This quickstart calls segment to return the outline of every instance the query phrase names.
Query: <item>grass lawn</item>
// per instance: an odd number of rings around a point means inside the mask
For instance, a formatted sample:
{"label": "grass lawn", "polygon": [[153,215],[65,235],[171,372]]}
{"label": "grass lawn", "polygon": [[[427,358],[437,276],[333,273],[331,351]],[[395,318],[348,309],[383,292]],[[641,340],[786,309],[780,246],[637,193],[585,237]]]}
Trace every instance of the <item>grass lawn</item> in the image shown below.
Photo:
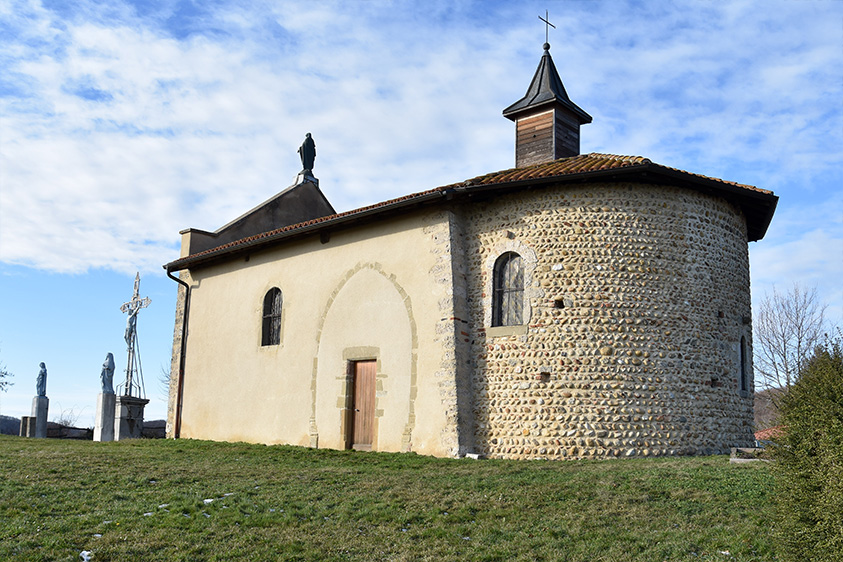
{"label": "grass lawn", "polygon": [[0,560],[79,560],[83,549],[93,553],[92,562],[111,560],[139,561],[208,560],[543,560],[576,561],[773,560],[771,533],[772,482],[767,464],[728,465],[728,457],[667,458],[602,461],[521,461],[433,459],[412,454],[366,453],[182,440],[142,440],[107,443],[0,437]]}

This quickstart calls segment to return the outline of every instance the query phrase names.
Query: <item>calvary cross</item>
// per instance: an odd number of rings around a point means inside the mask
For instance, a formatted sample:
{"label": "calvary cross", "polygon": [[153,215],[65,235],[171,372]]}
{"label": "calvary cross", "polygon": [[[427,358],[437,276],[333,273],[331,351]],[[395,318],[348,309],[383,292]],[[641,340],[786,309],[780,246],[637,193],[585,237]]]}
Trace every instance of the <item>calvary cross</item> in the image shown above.
{"label": "calvary cross", "polygon": [[[127,375],[124,390],[124,394],[132,397],[133,387],[137,388],[139,398],[144,393],[142,376],[139,369],[140,365],[139,355],[136,354],[137,333],[136,328],[137,316],[140,310],[149,306],[152,301],[148,296],[142,299],[139,296],[139,288],[140,282],[139,273],[137,273],[134,285],[134,291],[132,299],[120,306],[121,312],[129,314],[126,330],[124,337],[128,347],[128,356],[126,374]],[[136,369],[136,362],[139,376],[139,381],[133,381],[133,375]]]}

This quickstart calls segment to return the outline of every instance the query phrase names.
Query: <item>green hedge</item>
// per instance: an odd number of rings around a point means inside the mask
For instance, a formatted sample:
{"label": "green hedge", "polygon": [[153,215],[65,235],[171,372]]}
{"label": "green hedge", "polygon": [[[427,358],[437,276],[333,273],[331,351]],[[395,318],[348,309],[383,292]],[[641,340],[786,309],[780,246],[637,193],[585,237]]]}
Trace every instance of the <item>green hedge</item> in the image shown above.
{"label": "green hedge", "polygon": [[777,528],[781,558],[785,560],[839,562],[843,557],[843,352],[839,335],[836,339],[818,348],[796,382],[781,400],[781,420],[787,429],[774,451],[774,473],[777,479],[777,501],[779,517]]}

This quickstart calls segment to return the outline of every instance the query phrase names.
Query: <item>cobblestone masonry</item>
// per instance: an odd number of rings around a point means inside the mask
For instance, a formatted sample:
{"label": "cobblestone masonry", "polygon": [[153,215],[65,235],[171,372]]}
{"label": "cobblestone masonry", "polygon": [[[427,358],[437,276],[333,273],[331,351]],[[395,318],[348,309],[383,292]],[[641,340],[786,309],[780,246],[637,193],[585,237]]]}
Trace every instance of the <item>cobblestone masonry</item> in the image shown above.
{"label": "cobblestone masonry", "polygon": [[[468,331],[471,340],[474,442],[477,451],[496,458],[530,458],[619,457],[726,452],[730,446],[748,446],[752,440],[752,370],[749,358],[750,392],[739,392],[739,343],[742,336],[747,340],[747,356],[751,358],[749,269],[745,219],[738,209],[721,199],[686,189],[651,185],[612,183],[522,192],[465,207],[464,228],[465,267],[468,277]],[[490,328],[490,264],[502,251],[521,245],[535,252],[536,263],[526,292],[531,316],[524,331],[496,336]]]}

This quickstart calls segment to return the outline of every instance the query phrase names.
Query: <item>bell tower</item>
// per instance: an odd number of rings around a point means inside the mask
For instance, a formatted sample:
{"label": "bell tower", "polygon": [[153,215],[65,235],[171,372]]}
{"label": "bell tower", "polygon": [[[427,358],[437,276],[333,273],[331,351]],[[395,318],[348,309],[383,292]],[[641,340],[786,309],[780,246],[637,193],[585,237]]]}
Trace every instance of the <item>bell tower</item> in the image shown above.
{"label": "bell tower", "polygon": [[503,110],[503,115],[516,123],[516,167],[522,167],[549,162],[561,158],[580,155],[580,126],[592,122],[592,117],[571,101],[568,96],[550,54],[550,45],[546,42],[543,46],[544,52],[528,90],[523,98]]}

